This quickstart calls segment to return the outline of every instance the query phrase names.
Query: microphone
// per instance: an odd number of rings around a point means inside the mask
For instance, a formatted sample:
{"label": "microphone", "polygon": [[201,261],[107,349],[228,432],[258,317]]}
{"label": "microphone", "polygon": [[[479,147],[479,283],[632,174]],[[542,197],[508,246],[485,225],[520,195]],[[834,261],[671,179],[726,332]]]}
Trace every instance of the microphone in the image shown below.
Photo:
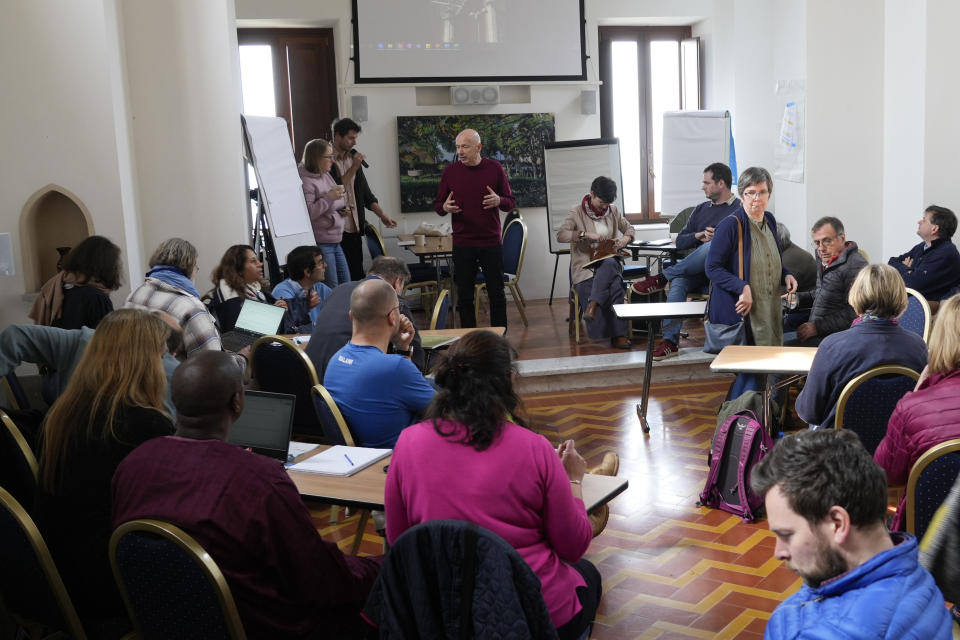
{"label": "microphone", "polygon": [[[365,159],[360,161],[362,162],[361,163],[364,168],[369,168],[370,166]],[[352,156],[356,155],[357,151],[354,147],[350,152]]]}

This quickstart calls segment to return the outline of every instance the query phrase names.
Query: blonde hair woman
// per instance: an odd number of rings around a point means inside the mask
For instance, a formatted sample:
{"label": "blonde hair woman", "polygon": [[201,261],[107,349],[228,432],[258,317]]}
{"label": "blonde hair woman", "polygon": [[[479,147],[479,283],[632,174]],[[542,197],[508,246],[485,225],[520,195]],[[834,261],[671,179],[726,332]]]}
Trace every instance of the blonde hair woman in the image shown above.
{"label": "blonde hair woman", "polygon": [[905,286],[897,271],[888,265],[873,264],[865,267],[859,272],[848,294],[848,301],[858,315],[850,328],[827,336],[820,344],[805,385],[797,399],[795,407],[799,417],[812,426],[833,427],[837,399],[847,382],[869,369],[883,365],[902,365],[920,372],[927,363],[927,348],[921,337],[899,326],[897,319],[906,309],[907,301]]}
{"label": "blonde hair woman", "polygon": [[95,621],[125,618],[124,609],[109,566],[107,547],[111,529],[111,480],[116,467],[129,452],[148,439],[173,433],[173,425],[163,406],[167,384],[162,362],[171,328],[157,315],[143,310],[121,309],[105,316],[90,340],[66,388],[45,417],[40,460],[40,482],[33,513],[82,619]]}
{"label": "blonde hair woman", "polygon": [[[888,482],[892,485],[906,484],[911,467],[924,452],[942,442],[960,437],[960,293],[942,301],[930,339],[929,364],[924,370],[913,392],[907,394],[899,401],[888,423],[887,433],[874,454],[874,460],[887,471]],[[902,499],[892,523],[892,530],[903,529],[904,498]]]}
{"label": "blonde hair woman", "polygon": [[330,142],[322,139],[313,139],[305,145],[299,169],[304,195],[316,242],[319,247],[328,266],[325,282],[331,288],[350,280],[350,274],[345,255],[340,245],[343,235],[345,210],[344,187],[336,183],[330,172],[333,162],[334,149]]}

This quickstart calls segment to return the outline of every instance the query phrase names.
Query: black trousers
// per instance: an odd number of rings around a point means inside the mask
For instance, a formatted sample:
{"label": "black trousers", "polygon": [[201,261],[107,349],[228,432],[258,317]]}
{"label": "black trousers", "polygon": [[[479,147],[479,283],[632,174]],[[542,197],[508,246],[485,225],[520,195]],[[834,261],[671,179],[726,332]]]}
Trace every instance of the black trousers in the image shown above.
{"label": "black trousers", "polygon": [[[346,258],[351,280],[359,280],[364,277],[363,262],[363,242],[364,238],[363,234],[358,232],[354,233],[344,232],[342,238],[340,245]],[[332,267],[328,265],[328,269]]]}
{"label": "black trousers", "polygon": [[586,587],[578,587],[576,592],[582,608],[578,614],[568,622],[557,629],[560,640],[576,640],[582,636],[594,619],[602,593],[602,586],[601,577],[595,566],[587,560],[583,558],[572,566],[583,576],[586,583]]}
{"label": "black trousers", "polygon": [[507,326],[506,303],[503,280],[503,260],[502,247],[498,245],[485,247],[459,246],[454,245],[453,252],[454,278],[457,287],[458,305],[461,327],[468,328],[476,327],[476,311],[474,307],[474,293],[478,266],[483,273],[490,302],[490,318],[491,326]]}

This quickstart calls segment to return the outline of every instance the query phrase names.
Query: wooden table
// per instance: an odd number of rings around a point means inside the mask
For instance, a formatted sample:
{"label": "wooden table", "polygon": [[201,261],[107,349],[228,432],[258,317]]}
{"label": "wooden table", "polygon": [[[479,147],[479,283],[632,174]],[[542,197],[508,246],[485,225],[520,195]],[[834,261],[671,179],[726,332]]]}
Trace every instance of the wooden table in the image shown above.
{"label": "wooden table", "polygon": [[657,261],[660,267],[659,271],[662,273],[662,263],[665,258],[669,258],[676,261],[681,250],[676,247],[675,242],[672,241],[661,245],[642,242],[629,243],[626,247],[631,253],[631,257],[634,262],[639,261],[642,253],[646,260],[646,265],[649,269],[653,260]]}
{"label": "wooden table", "polygon": [[701,317],[705,316],[706,301],[690,302],[640,303],[612,305],[614,310],[618,317],[631,320],[645,320],[647,324],[647,351],[644,365],[645,369],[641,404],[637,406],[638,417],[644,433],[649,433],[649,425],[646,417],[653,361],[655,323],[659,320],[670,318],[680,319]]}
{"label": "wooden table", "polygon": [[[763,408],[763,425],[768,428],[771,426],[769,402],[772,391],[798,381],[808,374],[817,350],[817,347],[793,347],[771,346],[731,345],[726,347],[719,353],[710,366],[711,371],[720,372],[758,374],[762,376]],[[780,375],[787,376],[771,385],[767,382],[770,375]]]}
{"label": "wooden table", "polygon": [[[444,236],[425,236],[425,243],[422,247],[414,244],[402,246],[417,256],[422,264],[429,260],[435,263],[436,269],[436,278],[438,285],[441,281],[441,259],[448,259],[452,278],[452,261],[449,260],[452,256],[453,247],[451,235]],[[401,241],[406,242],[415,240],[414,235],[404,234],[400,234],[397,238]]]}
{"label": "wooden table", "polygon": [[[287,470],[290,476],[303,498],[308,500],[372,510],[383,510],[386,474],[384,467],[389,464],[391,456],[372,465],[349,477],[327,476]],[[582,488],[585,504],[589,512],[608,502],[628,488],[628,479],[617,476],[604,476],[587,473],[584,477]],[[328,445],[323,445],[317,449],[306,454],[298,461],[327,449]]]}

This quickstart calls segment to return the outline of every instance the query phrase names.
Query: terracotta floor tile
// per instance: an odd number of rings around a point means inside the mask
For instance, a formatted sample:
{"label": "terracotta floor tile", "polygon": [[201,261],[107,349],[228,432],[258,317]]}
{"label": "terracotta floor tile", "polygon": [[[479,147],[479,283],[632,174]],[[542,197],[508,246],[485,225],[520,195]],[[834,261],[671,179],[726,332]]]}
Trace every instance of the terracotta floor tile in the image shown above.
{"label": "terracotta floor tile", "polygon": [[[800,588],[798,583],[799,577],[796,573],[782,565],[774,570],[769,576],[764,578],[756,587],[776,592],[784,592],[784,599]],[[789,589],[789,593],[785,592]]]}
{"label": "terracotta floor tile", "polygon": [[690,626],[695,628],[707,630],[713,632],[718,632],[722,630],[743,612],[743,608],[738,606],[726,604],[717,604],[708,611],[694,621]]}

